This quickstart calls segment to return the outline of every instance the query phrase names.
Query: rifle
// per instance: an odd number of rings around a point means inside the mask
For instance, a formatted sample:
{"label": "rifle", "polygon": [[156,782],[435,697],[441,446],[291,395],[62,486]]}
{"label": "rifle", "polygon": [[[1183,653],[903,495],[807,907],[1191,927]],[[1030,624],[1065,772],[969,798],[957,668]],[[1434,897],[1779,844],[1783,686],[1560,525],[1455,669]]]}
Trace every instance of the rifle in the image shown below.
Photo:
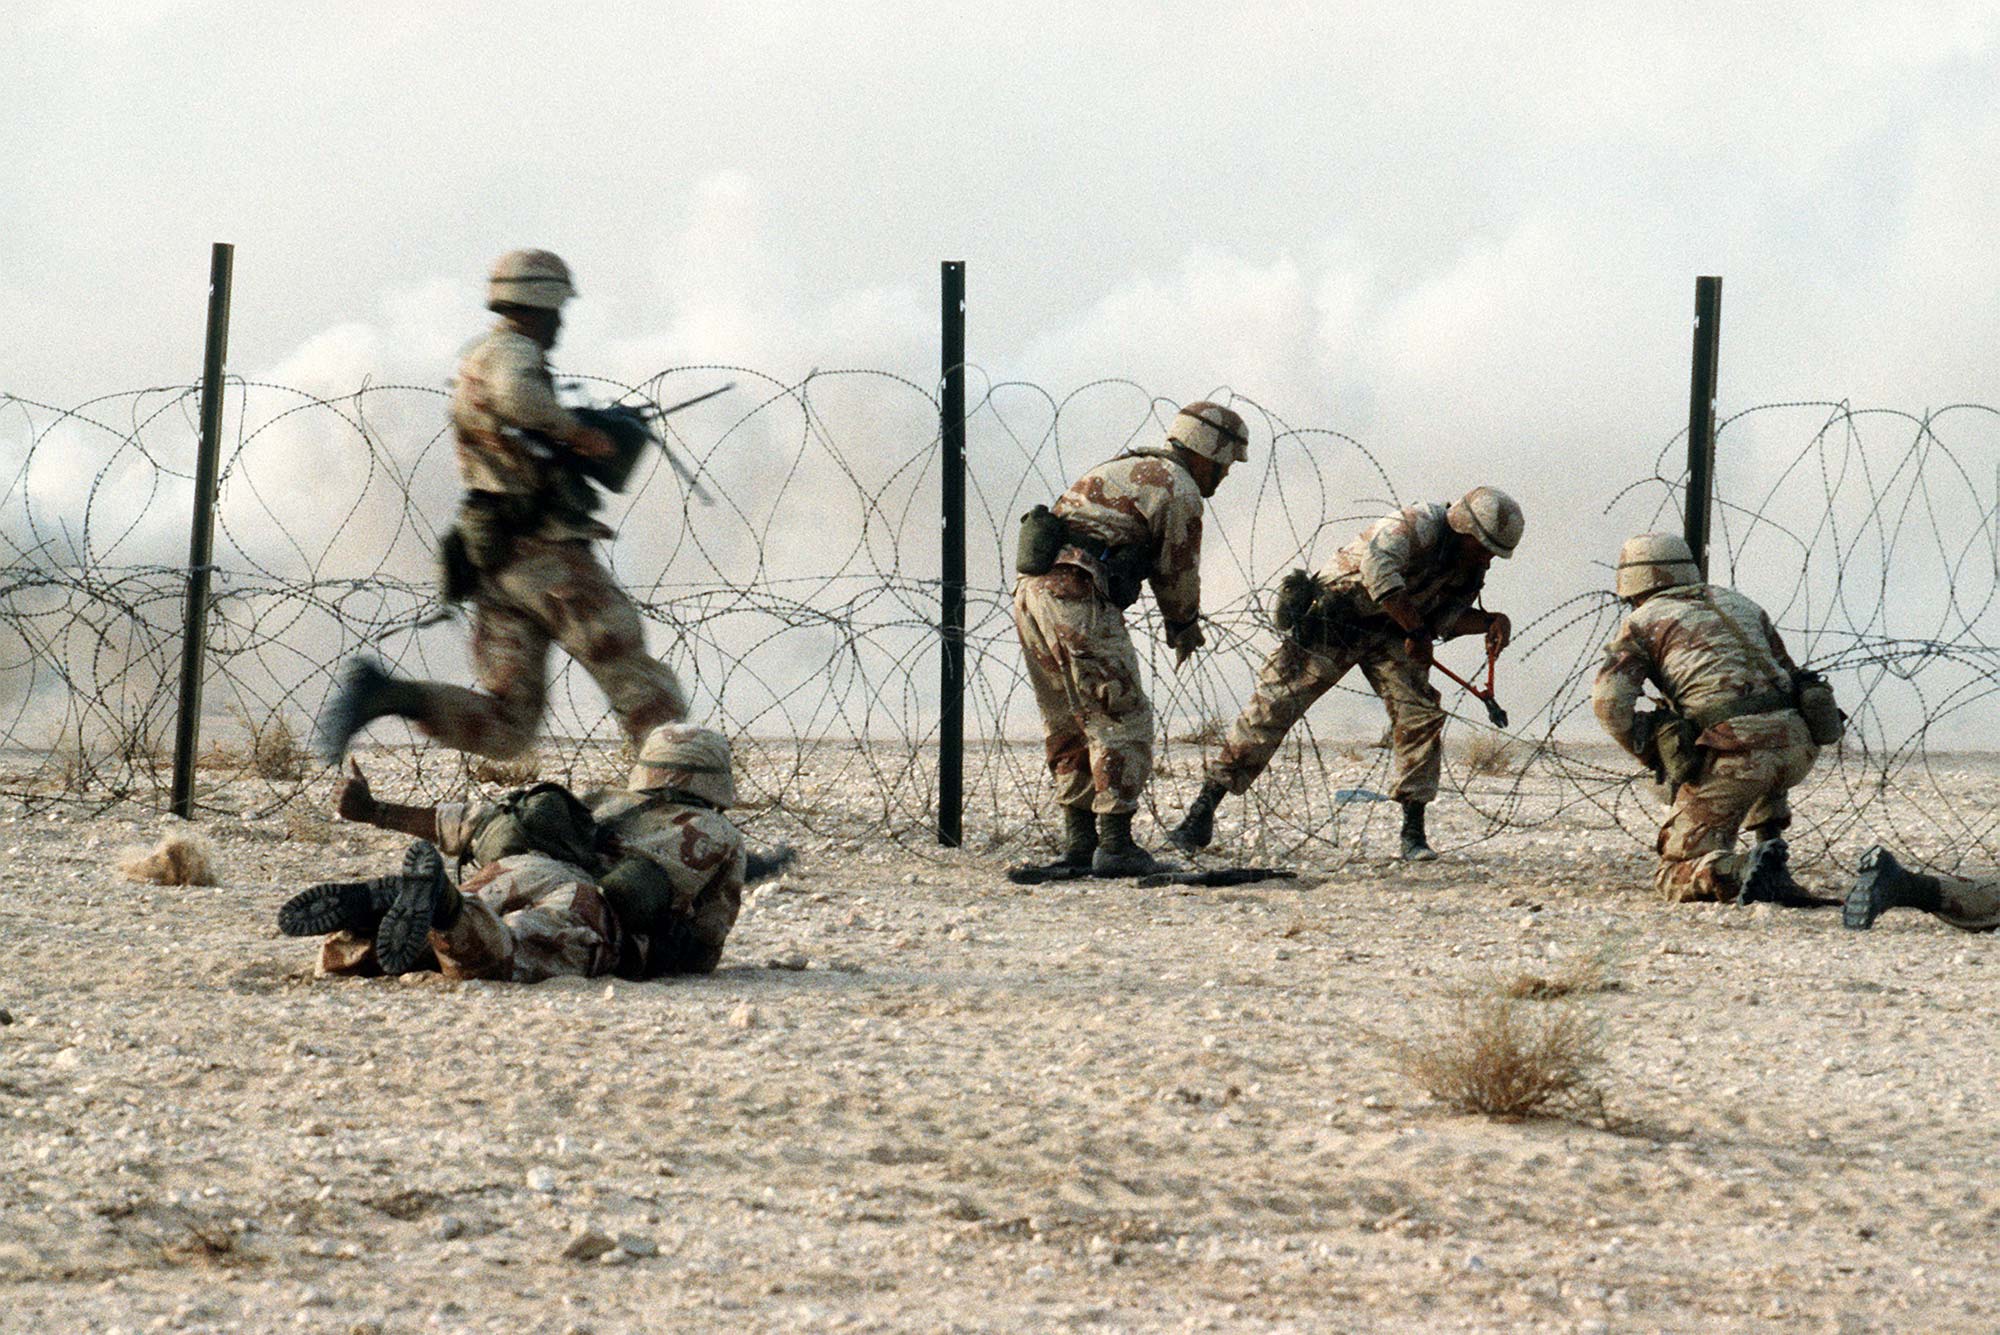
{"label": "rifle", "polygon": [[602,459],[575,458],[575,469],[612,493],[622,492],[648,443],[658,446],[672,469],[701,504],[713,505],[713,497],[699,482],[695,475],[654,429],[652,424],[734,388],[734,381],[663,408],[646,405],[615,404],[573,410],[580,419],[612,436],[614,453]]}

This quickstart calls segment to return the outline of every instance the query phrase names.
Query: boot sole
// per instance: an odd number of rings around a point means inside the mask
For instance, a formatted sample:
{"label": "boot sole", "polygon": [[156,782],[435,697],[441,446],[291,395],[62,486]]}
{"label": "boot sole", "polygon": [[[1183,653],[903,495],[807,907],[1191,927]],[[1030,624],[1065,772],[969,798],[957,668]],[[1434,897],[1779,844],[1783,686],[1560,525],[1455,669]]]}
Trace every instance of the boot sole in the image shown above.
{"label": "boot sole", "polygon": [[278,911],[278,926],[283,935],[295,937],[320,936],[339,931],[364,931],[374,925],[387,907],[376,900],[367,883],[328,883],[311,887],[286,902]]}
{"label": "boot sole", "polygon": [[425,950],[444,882],[441,854],[428,841],[420,840],[413,842],[405,857],[402,887],[382,920],[375,937],[377,959],[385,974],[404,974],[413,969]]}

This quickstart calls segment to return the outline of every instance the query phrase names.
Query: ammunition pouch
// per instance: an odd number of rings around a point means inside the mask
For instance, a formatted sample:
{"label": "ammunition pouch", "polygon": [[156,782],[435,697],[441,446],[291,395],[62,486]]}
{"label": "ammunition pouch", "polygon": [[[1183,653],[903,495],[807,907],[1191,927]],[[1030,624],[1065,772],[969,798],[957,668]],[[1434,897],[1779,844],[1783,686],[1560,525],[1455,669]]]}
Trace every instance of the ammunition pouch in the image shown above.
{"label": "ammunition pouch", "polygon": [[515,539],[539,526],[552,507],[540,496],[470,490],[461,502],[455,531],[465,559],[477,573],[489,573],[505,566],[513,555]]}
{"label": "ammunition pouch", "polygon": [[440,541],[437,555],[438,559],[440,590],[445,603],[455,605],[470,597],[478,586],[478,571],[471,562],[463,535],[457,527],[453,526],[445,532]]}
{"label": "ammunition pouch", "polygon": [[650,936],[675,912],[675,887],[669,875],[657,862],[641,854],[628,854],[617,862],[598,882],[605,899],[627,932]]}
{"label": "ammunition pouch", "polygon": [[1805,721],[1811,740],[1818,746],[1838,745],[1844,735],[1846,715],[1839,707],[1831,686],[1820,673],[1806,669],[1793,672],[1792,681],[1797,709]]}
{"label": "ammunition pouch", "polygon": [[1137,602],[1154,564],[1152,552],[1146,544],[1130,544],[1122,546],[1103,548],[1100,557],[1107,579],[1107,598],[1122,611]]}
{"label": "ammunition pouch", "polygon": [[1024,575],[1043,575],[1052,569],[1061,550],[1070,541],[1068,526],[1045,505],[1038,505],[1022,515],[1016,551],[1016,571]]}
{"label": "ammunition pouch", "polygon": [[555,783],[541,783],[506,794],[496,804],[496,809],[474,831],[463,860],[485,866],[503,857],[535,852],[579,867],[595,875],[598,862],[598,827],[590,811],[567,789]]}
{"label": "ammunition pouch", "polygon": [[1692,718],[1669,709],[1662,708],[1635,713],[1632,737],[1637,756],[1651,769],[1655,781],[1673,789],[1697,779],[1706,762],[1706,752],[1697,742],[1704,728]]}
{"label": "ammunition pouch", "polygon": [[1370,640],[1387,640],[1400,632],[1385,618],[1367,616],[1360,611],[1353,586],[1331,588],[1302,568],[1291,572],[1281,582],[1273,614],[1274,627],[1311,652],[1354,650]]}

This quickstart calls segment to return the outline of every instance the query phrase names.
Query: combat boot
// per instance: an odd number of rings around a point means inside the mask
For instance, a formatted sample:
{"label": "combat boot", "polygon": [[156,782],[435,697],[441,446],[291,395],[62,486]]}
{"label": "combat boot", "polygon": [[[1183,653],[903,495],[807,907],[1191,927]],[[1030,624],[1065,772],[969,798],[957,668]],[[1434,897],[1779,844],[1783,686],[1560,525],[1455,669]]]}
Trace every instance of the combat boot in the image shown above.
{"label": "combat boot", "polygon": [[1402,803],[1403,817],[1400,839],[1400,858],[1404,861],[1416,862],[1436,860],[1438,856],[1428,843],[1425,828],[1426,803],[1406,801]]}
{"label": "combat boot", "polygon": [[1131,831],[1134,812],[1103,813],[1097,817],[1098,844],[1092,859],[1092,873],[1099,877],[1129,877],[1150,875],[1170,868],[1135,843]]}
{"label": "combat boot", "polygon": [[1089,806],[1063,808],[1065,821],[1065,844],[1057,865],[1080,869],[1092,869],[1094,855],[1099,846],[1096,816]]}
{"label": "combat boot", "polygon": [[422,958],[431,929],[447,930],[455,923],[462,909],[462,898],[445,873],[438,849],[425,840],[414,841],[406,854],[400,888],[375,934],[376,957],[384,973],[394,975],[410,972]]}
{"label": "combat boot", "polygon": [[1219,803],[1227,793],[1226,785],[1209,780],[1203,786],[1177,826],[1167,837],[1170,844],[1184,852],[1191,853],[1208,847],[1213,839],[1215,813]]}
{"label": "combat boot", "polygon": [[373,720],[387,716],[418,717],[424,705],[422,689],[415,683],[392,677],[375,658],[358,656],[347,662],[340,682],[322,710],[315,730],[314,749],[325,764],[337,765],[345,755],[353,736]]}
{"label": "combat boot", "polygon": [[1789,852],[1787,842],[1780,838],[1771,838],[1756,844],[1749,856],[1736,902],[1741,905],[1768,902],[1784,907],[1801,908],[1832,907],[1840,901],[1811,894],[1798,884],[1789,871]]}
{"label": "combat boot", "polygon": [[1941,885],[1937,877],[1908,871],[1881,845],[1875,845],[1865,852],[1857,868],[1857,879],[1845,902],[1843,913],[1844,927],[1866,931],[1883,912],[1891,908],[1904,907],[1935,913],[1941,909]]}
{"label": "combat boot", "polygon": [[278,926],[282,934],[295,937],[316,936],[345,931],[371,937],[402,886],[402,877],[392,875],[359,882],[320,883],[289,899],[278,911]]}

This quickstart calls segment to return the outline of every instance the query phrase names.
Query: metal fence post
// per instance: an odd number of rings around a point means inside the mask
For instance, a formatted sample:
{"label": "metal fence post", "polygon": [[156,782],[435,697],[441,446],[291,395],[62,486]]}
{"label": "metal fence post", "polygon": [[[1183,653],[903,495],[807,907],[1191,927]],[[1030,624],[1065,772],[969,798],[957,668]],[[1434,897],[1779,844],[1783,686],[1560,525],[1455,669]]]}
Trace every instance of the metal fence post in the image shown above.
{"label": "metal fence post", "polygon": [[939,845],[957,848],[962,842],[964,740],[966,542],[965,530],[965,262],[947,260],[941,264],[941,358],[942,534],[941,705],[940,709],[937,833]]}
{"label": "metal fence post", "polygon": [[189,550],[189,572],[184,617],[183,654],[172,785],[172,812],[182,819],[192,819],[194,761],[198,742],[204,672],[206,615],[210,591],[214,515],[219,469],[220,442],[234,245],[216,242],[212,250],[200,416],[200,427]]}
{"label": "metal fence post", "polygon": [[1715,404],[1718,376],[1721,276],[1704,276],[1697,279],[1696,302],[1688,432],[1688,482],[1684,507],[1684,535],[1705,581],[1708,575],[1708,557],[1715,457]]}

